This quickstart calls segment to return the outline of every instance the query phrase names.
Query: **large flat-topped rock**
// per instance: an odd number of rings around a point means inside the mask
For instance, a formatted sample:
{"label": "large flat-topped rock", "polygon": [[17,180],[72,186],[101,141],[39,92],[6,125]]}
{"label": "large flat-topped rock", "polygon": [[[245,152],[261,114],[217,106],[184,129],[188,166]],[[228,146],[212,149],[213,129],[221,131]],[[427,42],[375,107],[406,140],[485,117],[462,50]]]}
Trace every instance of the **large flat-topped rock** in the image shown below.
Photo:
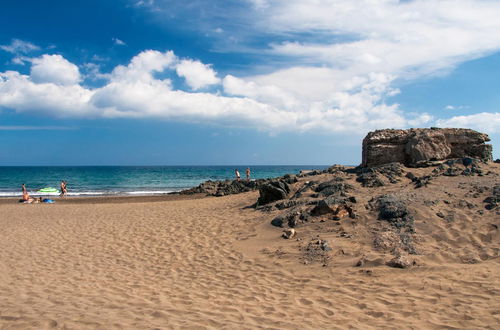
{"label": "large flat-topped rock", "polygon": [[476,158],[488,161],[492,159],[492,146],[484,143],[490,140],[488,135],[470,129],[454,128],[418,128],[405,130],[388,129],[371,132],[363,139],[362,166],[369,167],[394,162],[399,162],[408,166],[413,166],[426,161],[438,160],[467,157]]}

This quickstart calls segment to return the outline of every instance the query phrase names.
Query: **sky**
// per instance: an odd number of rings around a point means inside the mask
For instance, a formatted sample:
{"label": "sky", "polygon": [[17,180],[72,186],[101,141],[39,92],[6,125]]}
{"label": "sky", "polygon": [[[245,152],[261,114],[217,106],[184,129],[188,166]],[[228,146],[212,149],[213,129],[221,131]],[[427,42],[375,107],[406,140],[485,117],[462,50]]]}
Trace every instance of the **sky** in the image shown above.
{"label": "sky", "polygon": [[360,164],[362,138],[370,131],[383,128],[452,127],[472,128],[488,134],[494,147],[494,158],[500,158],[500,0],[221,0],[96,0],[74,1],[1,0],[0,13],[0,166],[23,165],[302,165]]}

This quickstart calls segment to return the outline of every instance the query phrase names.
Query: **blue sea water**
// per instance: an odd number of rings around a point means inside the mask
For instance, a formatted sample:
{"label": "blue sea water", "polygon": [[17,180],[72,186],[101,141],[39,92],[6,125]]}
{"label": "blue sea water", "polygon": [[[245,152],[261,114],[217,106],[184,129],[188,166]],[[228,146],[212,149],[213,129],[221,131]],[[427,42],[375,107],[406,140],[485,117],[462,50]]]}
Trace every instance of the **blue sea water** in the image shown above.
{"label": "blue sea water", "polygon": [[[67,181],[68,195],[72,196],[97,195],[148,195],[163,194],[196,186],[205,180],[222,180],[234,178],[234,169],[238,169],[244,179],[246,167],[239,166],[82,166],[80,167],[0,167],[0,197],[21,196],[21,183],[25,184],[30,194],[36,196],[39,189],[49,187],[59,188],[61,179]],[[328,166],[251,166],[251,179],[279,177],[285,174],[296,174],[305,169],[324,169]]]}

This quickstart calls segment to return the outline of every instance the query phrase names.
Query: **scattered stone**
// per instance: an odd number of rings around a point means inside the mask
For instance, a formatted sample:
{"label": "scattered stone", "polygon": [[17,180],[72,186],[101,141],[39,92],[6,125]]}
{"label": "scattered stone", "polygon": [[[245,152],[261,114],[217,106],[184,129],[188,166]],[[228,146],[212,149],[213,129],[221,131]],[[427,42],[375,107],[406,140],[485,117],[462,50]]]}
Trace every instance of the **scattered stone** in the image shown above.
{"label": "scattered stone", "polygon": [[363,267],[365,265],[366,261],[366,257],[364,256],[362,256],[355,265],[355,267]]}
{"label": "scattered stone", "polygon": [[402,269],[410,267],[412,264],[412,263],[408,258],[408,257],[401,255],[395,257],[394,258],[387,262],[387,266],[397,268],[402,268]]}
{"label": "scattered stone", "polygon": [[385,231],[383,232],[377,233],[374,239],[373,244],[376,249],[382,251],[392,251],[396,249],[400,246],[401,242],[399,236],[396,232],[392,231]]}
{"label": "scattered stone", "polygon": [[312,239],[305,247],[299,247],[303,254],[302,258],[304,263],[308,264],[314,262],[320,262],[324,266],[328,265],[328,261],[330,260],[330,252],[332,249],[329,245],[327,241],[317,237]]}
{"label": "scattered stone", "polygon": [[441,218],[445,218],[445,215],[441,212],[437,212],[436,215]]}
{"label": "scattered stone", "polygon": [[385,185],[384,183],[378,175],[374,172],[366,172],[364,173],[360,173],[357,178],[356,181],[361,183],[363,187],[380,187]]}
{"label": "scattered stone", "polygon": [[417,177],[412,181],[415,183],[415,187],[418,188],[424,187],[426,186],[431,182],[432,178],[433,177],[426,175],[428,176]]}
{"label": "scattered stone", "polygon": [[477,205],[468,201],[461,199],[459,201],[457,206],[460,208],[465,208],[472,209],[476,207],[477,207]]}
{"label": "scattered stone", "polygon": [[445,220],[450,223],[454,221],[455,219],[455,215],[452,211],[451,213],[449,213],[444,217],[444,221]]}
{"label": "scattered stone", "polygon": [[293,238],[296,234],[296,233],[295,229],[291,228],[289,229],[285,229],[283,232],[282,237],[286,239],[289,239]]}
{"label": "scattered stone", "polygon": [[494,210],[500,207],[500,184],[498,184],[493,187],[493,191],[492,196],[491,196],[487,198],[482,202],[486,203],[485,208],[488,210]]}
{"label": "scattered stone", "polygon": [[280,210],[281,210],[289,208],[300,205],[306,204],[309,201],[301,200],[285,200],[287,201],[280,202],[276,204],[275,203],[275,207]]}

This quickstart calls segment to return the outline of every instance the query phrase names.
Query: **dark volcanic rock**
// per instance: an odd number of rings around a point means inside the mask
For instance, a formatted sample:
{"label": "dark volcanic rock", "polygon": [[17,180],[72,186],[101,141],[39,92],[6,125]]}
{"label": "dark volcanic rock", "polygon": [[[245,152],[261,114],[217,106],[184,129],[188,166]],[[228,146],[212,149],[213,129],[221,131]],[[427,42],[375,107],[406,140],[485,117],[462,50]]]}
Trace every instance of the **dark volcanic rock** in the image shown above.
{"label": "dark volcanic rock", "polygon": [[241,193],[257,189],[261,185],[267,180],[245,181],[233,181],[229,180],[221,181],[213,181],[209,180],[202,183],[198,186],[179,192],[179,194],[189,195],[192,194],[201,193],[214,196],[222,196]]}
{"label": "dark volcanic rock", "polygon": [[298,207],[291,210],[284,214],[280,215],[276,217],[271,221],[271,225],[278,227],[284,227],[295,228],[301,223],[308,221],[308,217],[309,217],[305,208]]}
{"label": "dark volcanic rock", "polygon": [[492,159],[492,146],[484,143],[490,141],[489,136],[470,129],[446,128],[432,128],[430,129],[419,129],[399,130],[389,129],[370,132],[363,141],[362,166],[369,167],[394,162],[398,162],[410,166],[414,166],[431,161],[453,158],[462,158],[467,157],[476,158],[484,161],[488,161]]}
{"label": "dark volcanic rock", "polygon": [[320,201],[311,211],[311,215],[316,216],[318,216],[328,214],[335,214],[339,208],[340,207],[346,205],[346,199],[337,197],[330,196]]}
{"label": "dark volcanic rock", "polygon": [[268,204],[268,203],[283,199],[285,199],[290,192],[290,187],[286,182],[282,181],[272,181],[268,183],[263,185],[259,189],[260,196],[257,202],[260,205]]}
{"label": "dark volcanic rock", "polygon": [[365,172],[359,174],[356,180],[357,181],[361,183],[363,187],[380,187],[385,185],[381,178],[380,177],[376,172]]}
{"label": "dark volcanic rock", "polygon": [[412,230],[414,220],[407,207],[405,202],[400,199],[394,195],[389,194],[380,196],[375,200],[375,204],[379,212],[379,219],[385,220],[389,222],[397,228],[405,227]]}
{"label": "dark volcanic rock", "polygon": [[404,173],[404,169],[400,163],[393,163],[395,162],[381,165],[368,168],[358,167],[357,170],[358,178],[357,176],[357,181],[361,183],[365,187],[376,187],[385,186],[384,182],[381,177],[383,176],[388,179],[390,183],[397,183]]}
{"label": "dark volcanic rock", "polygon": [[275,207],[280,210],[286,209],[289,208],[300,205],[306,204],[309,201],[307,200],[298,200],[294,199],[296,200],[288,200],[275,204]]}
{"label": "dark volcanic rock", "polygon": [[350,185],[342,182],[338,182],[336,179],[330,181],[322,183],[314,190],[319,193],[320,196],[329,196],[333,195],[338,196],[345,196],[347,191],[348,191],[354,188]]}
{"label": "dark volcanic rock", "polygon": [[498,184],[493,187],[493,192],[492,196],[485,199],[484,201],[486,204],[486,209],[491,210],[493,210],[499,207],[500,205],[500,184]]}

